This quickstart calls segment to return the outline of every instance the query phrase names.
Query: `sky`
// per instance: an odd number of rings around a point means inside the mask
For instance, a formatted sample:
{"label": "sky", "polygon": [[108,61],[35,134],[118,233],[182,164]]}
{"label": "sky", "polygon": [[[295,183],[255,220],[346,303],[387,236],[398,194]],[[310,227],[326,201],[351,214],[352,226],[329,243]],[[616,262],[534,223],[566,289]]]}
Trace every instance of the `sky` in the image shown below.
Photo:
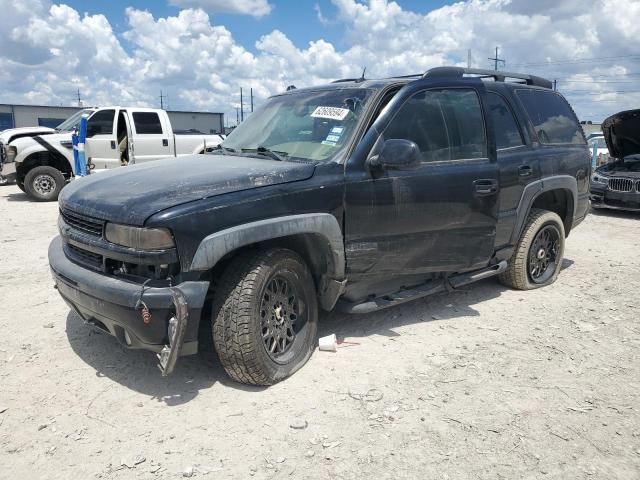
{"label": "sky", "polygon": [[640,19],[640,0],[473,0],[458,2],[435,0],[70,0],[59,2],[47,0],[0,0],[0,8],[8,21],[0,22],[0,103],[76,105],[78,89],[85,105],[159,106],[161,90],[165,109],[223,111],[229,123],[234,124],[240,89],[253,89],[256,105],[292,84],[298,87],[317,85],[342,77],[359,76],[365,66],[368,78],[417,73],[439,65],[466,65],[469,48],[474,68],[489,68],[497,45],[506,70],[539,75],[557,81],[558,90],[567,97],[581,120],[599,121],[617,111],[640,107],[640,43],[636,34]]}

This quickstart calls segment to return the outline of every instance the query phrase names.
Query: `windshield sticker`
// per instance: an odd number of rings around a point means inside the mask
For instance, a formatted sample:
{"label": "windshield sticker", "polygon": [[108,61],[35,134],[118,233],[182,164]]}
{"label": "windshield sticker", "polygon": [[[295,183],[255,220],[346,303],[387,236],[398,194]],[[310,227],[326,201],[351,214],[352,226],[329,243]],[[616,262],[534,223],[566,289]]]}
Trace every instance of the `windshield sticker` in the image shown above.
{"label": "windshield sticker", "polygon": [[344,127],[340,126],[335,126],[331,128],[331,133],[333,134],[340,135],[343,133],[344,129]]}
{"label": "windshield sticker", "polygon": [[349,110],[343,108],[322,106],[318,106],[311,115],[311,117],[316,118],[324,118],[341,121],[345,119],[349,112]]}

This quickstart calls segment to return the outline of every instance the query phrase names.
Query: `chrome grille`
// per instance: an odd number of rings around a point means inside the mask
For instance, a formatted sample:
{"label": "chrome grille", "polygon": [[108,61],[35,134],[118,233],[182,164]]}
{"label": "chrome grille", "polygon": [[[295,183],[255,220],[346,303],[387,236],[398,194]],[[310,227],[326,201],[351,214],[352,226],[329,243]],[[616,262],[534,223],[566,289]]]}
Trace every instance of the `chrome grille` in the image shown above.
{"label": "chrome grille", "polygon": [[634,183],[632,180],[623,178],[610,178],[608,184],[610,190],[620,192],[631,192],[634,188]]}
{"label": "chrome grille", "polygon": [[97,219],[78,214],[65,209],[61,209],[60,213],[66,223],[73,228],[95,236],[102,236],[103,227],[105,222],[102,220]]}
{"label": "chrome grille", "polygon": [[70,244],[67,244],[66,246],[69,257],[76,262],[89,267],[96,270],[103,270],[103,256],[99,254],[96,254]]}

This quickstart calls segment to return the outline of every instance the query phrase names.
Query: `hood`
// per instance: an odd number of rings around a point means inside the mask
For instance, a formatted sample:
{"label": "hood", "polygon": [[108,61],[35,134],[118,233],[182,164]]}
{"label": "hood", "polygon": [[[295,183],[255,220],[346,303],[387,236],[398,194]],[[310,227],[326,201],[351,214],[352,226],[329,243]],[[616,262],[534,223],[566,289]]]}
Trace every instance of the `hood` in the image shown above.
{"label": "hood", "polygon": [[597,168],[595,172],[601,175],[611,177],[624,177],[636,179],[640,178],[640,155],[635,155],[633,156],[629,156],[624,160],[616,160],[608,163]]}
{"label": "hood", "polygon": [[52,128],[46,127],[24,127],[22,128],[17,128],[7,129],[0,132],[0,142],[7,144],[13,140],[17,138],[25,137],[29,136],[42,135],[52,133],[56,131]]}
{"label": "hood", "polygon": [[640,154],[640,109],[620,112],[607,118],[603,121],[602,128],[609,151],[612,157],[621,159],[629,155]]}
{"label": "hood", "polygon": [[315,165],[233,155],[194,155],[161,160],[94,173],[86,177],[74,180],[62,190],[59,200],[60,206],[89,216],[121,223],[140,226],[152,215],[165,209],[196,200],[238,191],[308,179],[313,175]]}

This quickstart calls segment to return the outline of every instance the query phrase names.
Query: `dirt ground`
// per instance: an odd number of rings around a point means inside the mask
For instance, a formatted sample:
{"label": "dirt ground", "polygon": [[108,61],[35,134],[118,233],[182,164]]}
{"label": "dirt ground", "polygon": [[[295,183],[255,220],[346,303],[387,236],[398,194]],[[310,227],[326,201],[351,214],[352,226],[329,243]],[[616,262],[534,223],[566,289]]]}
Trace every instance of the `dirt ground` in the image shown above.
{"label": "dirt ground", "polygon": [[57,203],[32,203],[14,185],[0,188],[0,478],[86,479],[246,478],[375,479],[421,478],[456,479],[640,479],[640,296],[640,215],[604,211],[594,213],[568,237],[564,270],[553,287],[527,292],[512,291],[489,279],[460,291],[421,300],[393,309],[363,316],[328,315],[321,320],[320,334],[334,333],[356,344],[344,345],[335,353],[315,352],[310,362],[290,379],[268,389],[250,387],[230,382],[217,362],[207,364],[197,356],[181,359],[173,376],[162,379],[152,353],[125,350],[113,338],[84,326],[53,289],[47,261],[47,245],[56,232]]}

